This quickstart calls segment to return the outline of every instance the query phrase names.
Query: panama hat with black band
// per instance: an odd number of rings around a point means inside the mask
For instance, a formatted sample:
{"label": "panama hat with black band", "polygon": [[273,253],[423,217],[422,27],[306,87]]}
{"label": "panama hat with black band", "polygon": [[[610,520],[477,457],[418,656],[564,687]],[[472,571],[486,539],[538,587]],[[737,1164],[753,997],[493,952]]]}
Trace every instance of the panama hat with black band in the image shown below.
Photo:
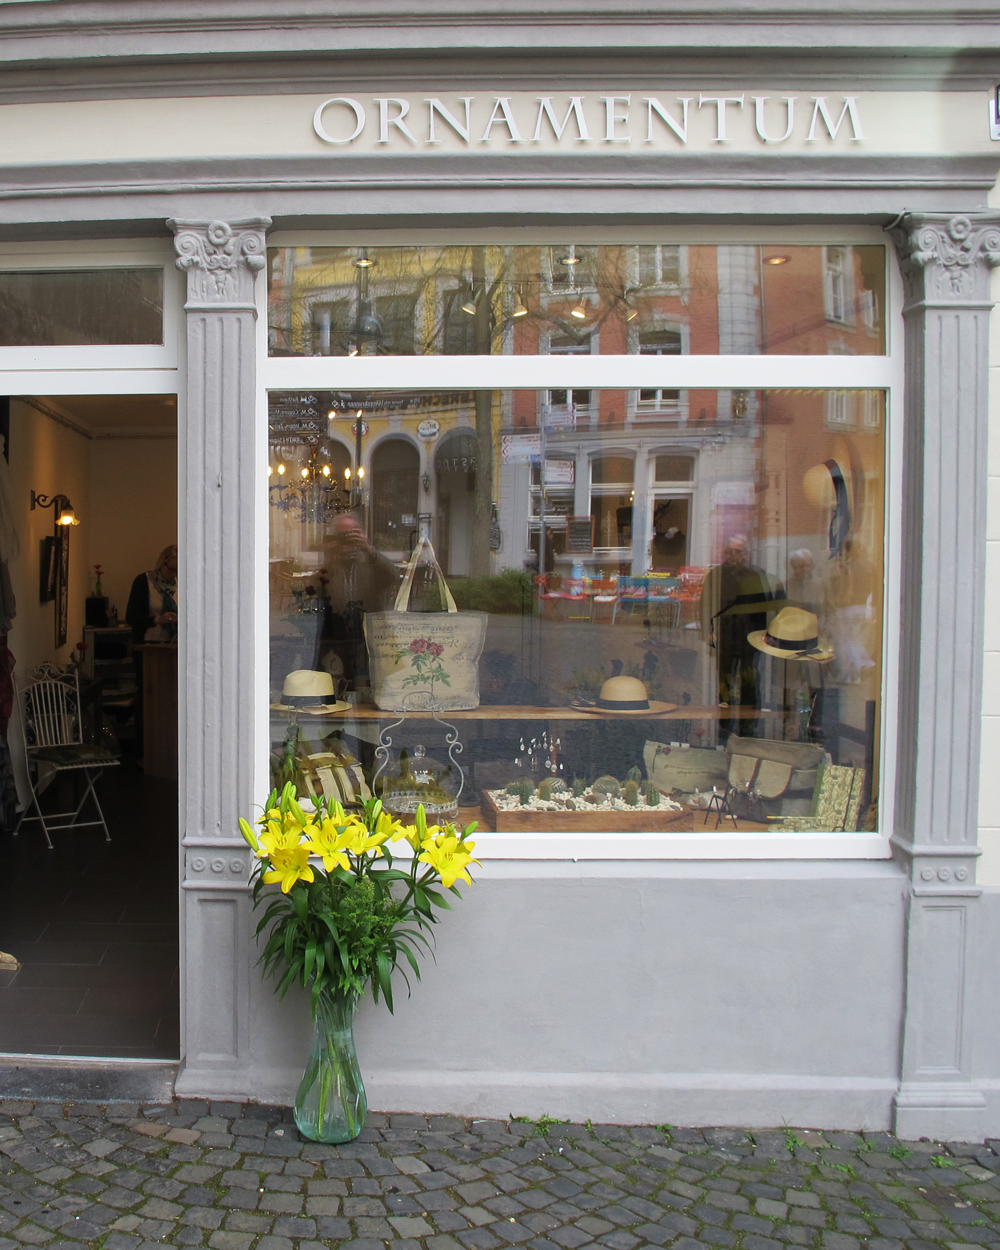
{"label": "panama hat with black band", "polygon": [[814,614],[798,607],[789,607],[781,610],[773,619],[767,629],[754,631],[748,635],[748,641],[761,652],[785,660],[811,660],[821,663],[829,662],[834,656],[833,648],[819,638],[818,618]]}

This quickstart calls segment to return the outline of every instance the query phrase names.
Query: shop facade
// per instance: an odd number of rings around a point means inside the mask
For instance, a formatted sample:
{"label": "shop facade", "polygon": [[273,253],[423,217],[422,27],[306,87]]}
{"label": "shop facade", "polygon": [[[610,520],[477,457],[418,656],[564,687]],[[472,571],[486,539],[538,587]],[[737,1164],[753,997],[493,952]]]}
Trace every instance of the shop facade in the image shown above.
{"label": "shop facade", "polygon": [[[306,1003],[275,998],[256,970],[246,854],[235,820],[262,800],[285,750],[302,760],[351,748],[369,785],[387,722],[350,614],[356,589],[336,602],[331,545],[341,515],[356,516],[379,559],[399,570],[425,533],[464,611],[489,613],[475,709],[458,710],[463,800],[484,822],[478,883],[440,929],[437,963],[391,1017],[366,1003],[357,1030],[372,1107],[636,1122],[895,1128],[900,1135],[982,1139],[1000,1123],[1000,1056],[990,972],[1000,941],[1000,868],[991,868],[990,757],[980,805],[985,648],[990,648],[987,560],[992,308],[1000,259],[1000,134],[987,55],[999,31],[987,5],[969,23],[961,56],[942,46],[935,21],[905,27],[886,13],[780,21],[797,61],[766,52],[770,18],[748,30],[723,12],[710,32],[724,59],[706,57],[707,30],[600,12],[499,17],[505,51],[481,50],[482,26],[422,15],[377,28],[302,12],[293,27],[217,12],[90,29],[110,60],[97,68],[70,42],[74,4],[40,6],[57,20],[0,31],[9,55],[3,269],[7,274],[134,269],[162,272],[162,335],[134,342],[32,342],[30,326],[0,351],[7,395],[177,394],[179,443],[182,1036],[178,1093],[287,1101],[297,1084],[309,1032]],[[297,668],[331,673],[347,707],[307,751],[283,684]],[[818,805],[822,777],[788,781],[814,758],[847,786],[840,807]],[[601,707],[613,675],[644,683],[649,707]],[[507,787],[523,778],[556,794],[504,821]],[[611,775],[623,796],[633,773],[640,793],[576,814]],[[786,611],[816,622],[816,637],[783,635],[775,622]],[[400,731],[409,750],[428,728],[426,720]],[[788,776],[768,790],[761,762]],[[612,49],[597,69],[585,49]]]}

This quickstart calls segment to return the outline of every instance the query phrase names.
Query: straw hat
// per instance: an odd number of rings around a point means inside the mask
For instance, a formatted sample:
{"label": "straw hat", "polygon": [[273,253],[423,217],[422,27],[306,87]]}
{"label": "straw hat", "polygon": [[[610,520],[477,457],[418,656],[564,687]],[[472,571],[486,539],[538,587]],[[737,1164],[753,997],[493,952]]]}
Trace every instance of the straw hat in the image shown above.
{"label": "straw hat", "polygon": [[652,715],[675,710],[678,705],[649,700],[644,683],[637,678],[619,675],[606,680],[603,684],[596,705],[584,710],[625,715]]}
{"label": "straw hat", "polygon": [[820,644],[818,620],[815,614],[800,608],[788,607],[779,612],[766,630],[751,631],[747,639],[757,650],[781,659],[810,660],[825,663],[833,658],[833,649],[825,641]]}
{"label": "straw hat", "polygon": [[351,705],[344,701],[336,699],[333,678],[329,672],[313,670],[295,670],[287,674],[283,684],[282,702],[273,706],[280,709],[296,709],[318,714],[344,711],[350,709]]}

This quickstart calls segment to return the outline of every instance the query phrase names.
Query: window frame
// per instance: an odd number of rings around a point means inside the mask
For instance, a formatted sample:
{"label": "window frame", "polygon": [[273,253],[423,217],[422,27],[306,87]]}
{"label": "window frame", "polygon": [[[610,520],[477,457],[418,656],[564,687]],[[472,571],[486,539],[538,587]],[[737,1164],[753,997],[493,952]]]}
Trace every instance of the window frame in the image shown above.
{"label": "window frame", "polygon": [[[267,357],[266,294],[260,285],[258,390],[263,411],[270,391],[313,389],[362,390],[622,390],[657,389],[765,390],[794,388],[885,391],[886,421],[885,604],[901,602],[900,542],[903,391],[902,279],[885,235],[873,228],[797,226],[750,231],[734,228],[672,230],[673,241],[704,243],[797,243],[818,246],[883,246],[886,269],[886,325],[884,356],[783,356],[583,355],[309,358]],[[890,858],[889,836],[893,828],[897,743],[895,718],[886,713],[898,704],[899,613],[885,610],[883,624],[879,828],[877,832],[789,833],[715,831],[641,834],[616,832],[575,834],[537,832],[518,834],[477,831],[477,855],[497,860],[616,860],[620,861],[882,859]],[[664,242],[662,228],[654,233],[632,230],[610,238],[607,232],[575,231],[577,245]],[[469,241],[560,245],[560,234],[539,231],[499,238],[487,231],[468,233]],[[412,243],[411,235],[364,236],[339,232],[329,236],[342,246]],[[260,743],[269,743],[266,688],[258,692]],[[307,242],[300,233],[276,232],[268,246],[291,246]],[[268,789],[267,757],[262,749],[258,754],[258,789]],[[260,594],[262,638],[268,631],[266,596]],[[433,231],[420,232],[420,243],[438,242]]]}

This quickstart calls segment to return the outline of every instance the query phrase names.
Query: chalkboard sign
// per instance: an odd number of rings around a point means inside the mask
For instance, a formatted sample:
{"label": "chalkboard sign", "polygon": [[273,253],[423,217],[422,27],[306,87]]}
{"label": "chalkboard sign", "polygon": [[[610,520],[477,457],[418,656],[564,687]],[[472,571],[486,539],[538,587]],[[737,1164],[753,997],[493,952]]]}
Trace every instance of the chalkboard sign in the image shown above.
{"label": "chalkboard sign", "polygon": [[594,519],[591,515],[566,517],[566,545],[565,549],[568,554],[589,554],[593,552],[594,529]]}

